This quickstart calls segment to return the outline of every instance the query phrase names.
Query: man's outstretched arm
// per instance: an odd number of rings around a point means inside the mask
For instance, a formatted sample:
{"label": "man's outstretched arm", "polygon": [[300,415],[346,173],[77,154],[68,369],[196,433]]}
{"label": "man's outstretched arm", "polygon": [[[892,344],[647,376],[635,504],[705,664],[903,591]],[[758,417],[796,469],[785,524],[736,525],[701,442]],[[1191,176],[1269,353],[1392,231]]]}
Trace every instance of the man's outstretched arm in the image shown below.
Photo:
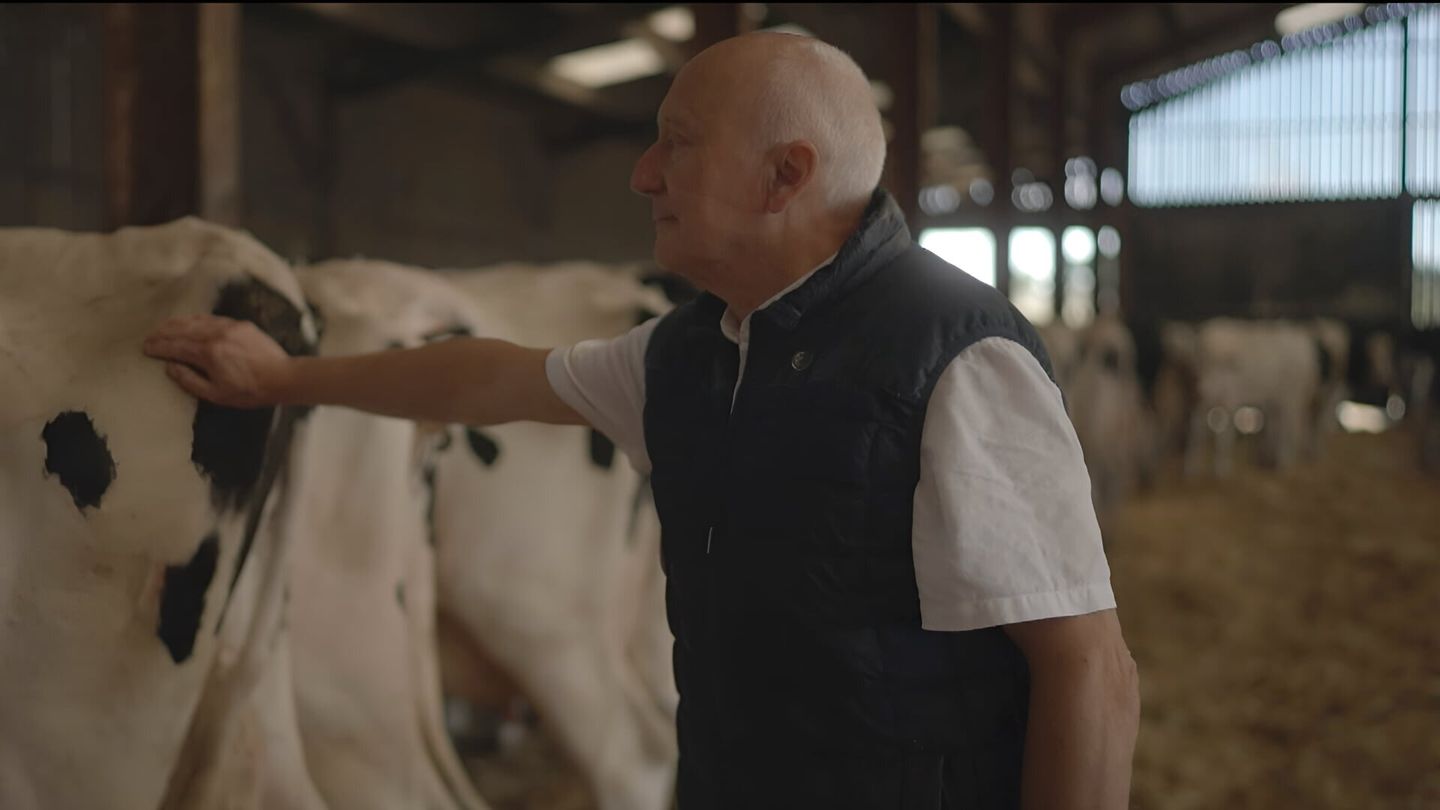
{"label": "man's outstretched arm", "polygon": [[343,357],[292,357],[252,323],[205,315],[170,320],[156,329],[144,342],[144,353],[167,362],[167,373],[185,390],[198,398],[238,408],[277,404],[338,405],[378,414],[416,420],[486,425],[518,421],[536,421],[557,424],[585,424],[585,420],[556,396],[544,371],[547,349],[531,349],[495,339],[457,338],[417,348]]}

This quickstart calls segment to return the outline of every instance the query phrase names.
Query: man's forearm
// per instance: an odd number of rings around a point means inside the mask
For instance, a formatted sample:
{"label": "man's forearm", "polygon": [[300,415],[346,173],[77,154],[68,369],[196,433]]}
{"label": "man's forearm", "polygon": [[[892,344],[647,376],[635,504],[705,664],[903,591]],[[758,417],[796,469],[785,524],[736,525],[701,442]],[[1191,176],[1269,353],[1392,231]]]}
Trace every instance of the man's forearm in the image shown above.
{"label": "man's forearm", "polygon": [[1128,806],[1132,759],[1138,729],[1139,707],[1138,682],[1130,655],[1122,647],[1115,652],[1057,662],[1032,669],[1031,695],[1023,775],[1022,806],[1026,810],[1119,810]]}
{"label": "man's forearm", "polygon": [[413,349],[343,357],[298,357],[275,384],[274,399],[291,404],[338,405],[384,415],[417,420],[485,425],[525,420],[575,424],[579,418],[553,395],[544,376],[545,350],[524,348],[497,339],[457,338]]}

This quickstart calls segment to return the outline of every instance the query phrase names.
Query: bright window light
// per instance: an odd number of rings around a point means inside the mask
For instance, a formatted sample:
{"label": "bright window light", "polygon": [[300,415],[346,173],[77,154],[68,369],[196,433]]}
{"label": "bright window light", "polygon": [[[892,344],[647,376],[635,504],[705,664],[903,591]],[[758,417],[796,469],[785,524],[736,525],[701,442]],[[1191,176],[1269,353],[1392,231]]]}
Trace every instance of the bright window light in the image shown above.
{"label": "bright window light", "polygon": [[557,76],[586,88],[596,89],[662,73],[666,70],[662,57],[650,43],[638,38],[632,38],[560,55],[550,61],[549,70]]}
{"label": "bright window light", "polygon": [[1062,236],[1062,252],[1067,263],[1087,265],[1094,261],[1096,251],[1096,241],[1094,233],[1087,228],[1078,226],[1072,226],[1065,229]]}
{"label": "bright window light", "polygon": [[1009,239],[1010,269],[1010,297],[1012,302],[1023,315],[1037,326],[1048,324],[1054,319],[1054,288],[1056,272],[1055,235],[1050,229],[1039,227],[1023,227],[1012,230]]}
{"label": "bright window light", "polygon": [[935,228],[922,231],[919,238],[920,246],[934,253],[942,259],[987,284],[994,286],[996,274],[996,241],[993,232],[987,228]]}

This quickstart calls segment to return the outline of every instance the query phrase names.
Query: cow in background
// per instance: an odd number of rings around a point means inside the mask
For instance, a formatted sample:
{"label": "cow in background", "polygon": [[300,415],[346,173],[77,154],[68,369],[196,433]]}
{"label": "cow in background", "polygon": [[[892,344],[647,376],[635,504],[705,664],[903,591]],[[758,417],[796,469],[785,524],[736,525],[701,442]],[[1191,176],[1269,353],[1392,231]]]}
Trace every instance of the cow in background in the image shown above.
{"label": "cow in background", "polygon": [[[435,560],[430,519],[432,497],[428,477],[436,432],[417,423],[338,408],[318,408],[297,433],[293,474],[287,484],[287,533],[302,540],[293,557],[293,585],[289,607],[296,703],[308,768],[327,803],[334,808],[430,808],[441,810],[483,807],[445,733],[439,671],[435,649]],[[345,355],[416,346],[427,340],[475,330],[477,319],[451,287],[426,273],[372,262],[364,267],[317,266],[298,270],[305,293],[325,321],[320,354]]]}
{"label": "cow in background", "polygon": [[1343,321],[1326,318],[1317,318],[1301,324],[1310,334],[1314,342],[1319,370],[1315,400],[1312,433],[1309,448],[1311,458],[1318,458],[1322,455],[1325,443],[1338,430],[1337,407],[1348,397],[1349,389],[1347,381],[1349,376],[1350,330]]}
{"label": "cow in background", "polygon": [[[603,435],[587,428],[520,423],[479,428],[452,425],[438,438],[445,450],[435,457],[428,478],[434,491],[433,523],[447,691],[495,700],[510,682],[523,691],[590,784],[601,808],[663,809],[670,805],[677,754],[673,722],[677,699],[670,662],[671,637],[665,622],[658,525],[646,482]],[[644,317],[668,310],[669,302],[656,290],[642,284],[635,270],[575,262],[541,268],[517,264],[443,275],[476,314],[477,337],[497,337],[529,346],[554,346],[622,333]],[[372,261],[331,261],[313,268],[362,289],[371,274],[399,268]]]}
{"label": "cow in background", "polygon": [[1269,466],[1285,470],[1308,452],[1315,420],[1315,403],[1321,380],[1321,356],[1312,333],[1304,326],[1280,321],[1248,321],[1217,317],[1201,324],[1195,329],[1192,358],[1197,382],[1197,396],[1191,413],[1185,464],[1187,474],[1197,474],[1203,467],[1208,449],[1216,475],[1228,474],[1233,464],[1237,412],[1243,407],[1256,408],[1263,416],[1261,460]]}
{"label": "cow in background", "polygon": [[167,317],[209,312],[254,322],[293,354],[310,351],[316,335],[286,264],[247,235],[188,219],[158,227],[123,229],[109,236],[27,228],[0,231],[0,522],[0,806],[9,809],[321,807],[304,769],[289,694],[285,628],[281,619],[289,543],[272,520],[280,500],[271,491],[286,459],[294,413],[275,409],[238,410],[197,403],[166,378],[164,365],[141,355],[142,338]]}
{"label": "cow in background", "polygon": [[1119,505],[1134,494],[1153,474],[1154,458],[1151,419],[1137,374],[1135,344],[1128,328],[1116,315],[1102,315],[1089,325],[1077,331],[1056,322],[1039,329],[1050,355],[1057,382],[1064,393],[1070,417],[1083,450],[1091,480],[1092,501],[1102,521]]}

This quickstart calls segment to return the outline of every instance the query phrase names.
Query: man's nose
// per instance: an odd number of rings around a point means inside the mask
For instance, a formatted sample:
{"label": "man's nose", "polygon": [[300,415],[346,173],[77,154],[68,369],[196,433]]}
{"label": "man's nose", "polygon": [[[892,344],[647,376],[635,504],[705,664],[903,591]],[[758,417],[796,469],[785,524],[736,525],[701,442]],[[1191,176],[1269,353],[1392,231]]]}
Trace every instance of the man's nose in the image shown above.
{"label": "man's nose", "polygon": [[658,149],[658,144],[650,147],[640,157],[633,168],[630,180],[630,188],[633,192],[644,195],[650,195],[658,193],[664,189],[657,157]]}

